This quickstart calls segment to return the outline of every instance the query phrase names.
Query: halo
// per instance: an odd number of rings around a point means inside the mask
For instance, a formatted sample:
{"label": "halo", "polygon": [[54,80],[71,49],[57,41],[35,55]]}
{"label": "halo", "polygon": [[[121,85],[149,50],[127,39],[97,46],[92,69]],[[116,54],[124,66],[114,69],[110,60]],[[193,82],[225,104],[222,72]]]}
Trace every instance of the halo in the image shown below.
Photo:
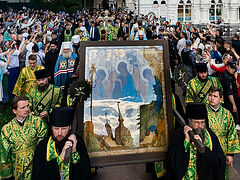
{"label": "halo", "polygon": [[146,69],[150,69],[152,73],[153,77],[154,76],[151,68],[147,65],[142,68],[141,69],[141,73],[140,74],[141,80],[145,81],[143,82],[148,82],[148,81],[143,75],[144,70]]}
{"label": "halo", "polygon": [[121,60],[120,62],[116,64],[115,69],[118,74],[120,74],[119,70],[118,69],[118,65],[122,62],[126,63],[127,67],[127,69],[129,73],[133,71],[130,70],[130,65],[128,61],[124,60]]}
{"label": "halo", "polygon": [[[106,67],[102,66],[98,66],[97,68],[96,66],[96,72],[100,70],[103,70],[104,71],[106,75],[104,79],[103,80],[103,84],[106,83],[109,77],[108,69]],[[96,74],[94,74],[94,82],[96,79]]]}

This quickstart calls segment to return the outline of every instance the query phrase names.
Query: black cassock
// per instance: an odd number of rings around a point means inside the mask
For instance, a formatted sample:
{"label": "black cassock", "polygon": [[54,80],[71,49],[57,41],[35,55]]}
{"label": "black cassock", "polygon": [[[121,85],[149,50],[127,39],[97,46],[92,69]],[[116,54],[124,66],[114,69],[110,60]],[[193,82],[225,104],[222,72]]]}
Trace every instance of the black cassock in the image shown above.
{"label": "black cassock", "polygon": [[[46,138],[40,142],[37,147],[35,151],[34,160],[33,158],[33,163],[32,180],[60,180],[59,166],[58,165],[56,159],[47,162],[46,157],[47,149],[47,145],[49,138]],[[90,162],[88,154],[86,148],[85,144],[82,138],[77,136],[77,148],[76,148],[80,156],[80,160],[75,164],[70,163],[70,173],[69,171],[70,180],[83,180],[88,179],[88,177],[90,173]]]}
{"label": "black cassock", "polygon": [[[213,146],[212,151],[207,147],[205,145],[205,153],[203,154],[197,153],[197,171],[198,179],[201,180],[225,180],[226,159],[220,144],[217,137],[212,131],[208,129],[208,131],[211,137]],[[182,128],[179,128],[174,134],[170,141],[171,143],[169,149],[169,154],[167,172],[167,176],[169,180],[182,180],[188,168],[190,152],[185,152],[184,143],[185,136]]]}

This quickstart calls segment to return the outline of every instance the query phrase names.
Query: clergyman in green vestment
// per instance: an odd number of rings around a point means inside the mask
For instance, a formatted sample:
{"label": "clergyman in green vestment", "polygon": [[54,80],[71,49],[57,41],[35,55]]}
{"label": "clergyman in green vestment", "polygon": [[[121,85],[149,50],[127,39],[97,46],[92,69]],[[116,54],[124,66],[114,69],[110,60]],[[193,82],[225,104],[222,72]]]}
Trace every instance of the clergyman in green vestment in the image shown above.
{"label": "clergyman in green vestment", "polygon": [[186,104],[190,102],[196,102],[208,104],[208,94],[211,87],[213,87],[213,86],[222,88],[221,84],[218,79],[214,77],[208,76],[206,63],[198,63],[196,66],[197,76],[189,81],[188,84],[186,94],[185,102]]}
{"label": "clergyman in green vestment", "polygon": [[19,96],[14,99],[12,107],[14,114],[17,116],[8,123],[2,127],[0,137],[0,179],[4,179],[6,178],[30,180],[31,178],[31,173],[32,165],[29,165],[33,158],[35,149],[37,145],[47,134],[47,126],[41,118],[33,116],[29,114],[29,103],[28,98],[23,96]]}
{"label": "clergyman in green vestment", "polygon": [[[224,153],[217,137],[214,133],[209,127],[208,122],[206,105],[203,103],[188,103],[186,107],[186,117],[190,123],[182,128],[176,130],[170,142],[169,149],[169,155],[167,173],[168,179],[175,180],[225,180],[226,159],[225,158]],[[191,141],[188,133],[191,129],[195,132],[194,139],[197,139],[202,142],[205,146],[205,152],[201,153],[197,150],[193,142]]]}
{"label": "clergyman in green vestment", "polygon": [[210,90],[208,98],[209,102],[207,106],[206,105],[208,113],[209,125],[211,129],[217,136],[226,157],[227,166],[226,167],[225,179],[228,180],[229,178],[229,166],[232,167],[233,165],[233,155],[237,153],[240,153],[240,149],[238,137],[233,118],[232,114],[220,104],[222,97],[222,92],[220,88],[216,87],[212,87]]}
{"label": "clergyman in green vestment", "polygon": [[29,97],[30,101],[30,108],[32,113],[36,116],[38,116],[42,118],[47,119],[49,113],[53,108],[60,107],[61,103],[62,95],[62,90],[61,88],[51,84],[49,84],[49,76],[46,70],[44,69],[35,72],[36,79],[36,83],[37,87],[33,89],[26,95]]}

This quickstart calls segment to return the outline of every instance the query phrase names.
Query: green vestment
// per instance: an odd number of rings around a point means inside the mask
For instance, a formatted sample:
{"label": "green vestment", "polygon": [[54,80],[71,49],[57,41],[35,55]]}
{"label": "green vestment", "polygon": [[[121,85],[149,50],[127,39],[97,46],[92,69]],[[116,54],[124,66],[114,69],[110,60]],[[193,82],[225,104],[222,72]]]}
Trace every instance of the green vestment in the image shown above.
{"label": "green vestment", "polygon": [[[48,141],[47,148],[47,154],[46,158],[48,162],[54,159],[56,159],[57,163],[59,167],[59,171],[61,179],[62,180],[69,180],[69,174],[70,166],[70,162],[65,164],[63,160],[60,156],[60,152],[58,155],[55,144],[55,141],[53,141],[52,136],[51,136]],[[77,151],[71,153],[71,162],[75,165],[80,158],[80,156]]]}
{"label": "green vestment", "polygon": [[109,25],[106,25],[105,29],[108,36],[108,40],[111,41],[113,40],[114,32],[113,30],[113,26],[108,24]]}
{"label": "green vestment", "polygon": [[[219,108],[215,113],[211,108],[210,105],[207,105],[208,117],[209,121],[209,125],[212,130],[216,135],[218,138],[225,155],[240,153],[240,149],[238,137],[233,118],[231,113],[226,109],[221,106]],[[229,170],[227,165],[226,172],[226,179],[229,179]]]}
{"label": "green vestment", "polygon": [[[198,180],[197,167],[197,151],[194,145],[189,142],[189,141],[185,139],[184,142],[185,152],[190,151],[188,167],[186,172],[182,180]],[[205,138],[204,145],[206,146],[212,151],[213,146],[212,144],[212,140],[210,135],[208,131],[206,129],[205,132]]]}
{"label": "green vestment", "polygon": [[119,28],[120,27],[113,27],[113,39],[116,40],[117,40],[117,36]]}
{"label": "green vestment", "polygon": [[186,92],[186,98],[185,100],[186,104],[190,102],[196,102],[208,104],[208,94],[211,87],[218,87],[222,89],[222,87],[218,79],[214,77],[208,76],[206,81],[202,82],[196,77],[190,80],[188,84],[188,86]]}
{"label": "green vestment", "polygon": [[102,30],[105,30],[105,26],[99,26],[97,27],[99,31],[100,40],[101,38],[101,37],[102,33],[101,35]]}
{"label": "green vestment", "polygon": [[39,116],[41,112],[46,111],[49,113],[53,108],[60,107],[61,103],[62,95],[62,89],[59,87],[50,84],[48,88],[44,92],[40,92],[37,87],[32,90],[27,96],[29,97],[29,101],[31,112],[35,112],[34,113],[35,116]]}
{"label": "green vestment", "polygon": [[38,142],[40,142],[47,134],[47,126],[41,118],[30,115],[26,117],[23,127],[22,125],[21,127],[15,118],[8,123],[2,127],[1,131],[0,140],[0,179],[4,178],[8,178],[12,176],[16,179],[20,178],[23,171],[26,171],[23,179],[26,180],[31,179],[31,166],[25,170],[25,169],[33,158],[34,152]]}

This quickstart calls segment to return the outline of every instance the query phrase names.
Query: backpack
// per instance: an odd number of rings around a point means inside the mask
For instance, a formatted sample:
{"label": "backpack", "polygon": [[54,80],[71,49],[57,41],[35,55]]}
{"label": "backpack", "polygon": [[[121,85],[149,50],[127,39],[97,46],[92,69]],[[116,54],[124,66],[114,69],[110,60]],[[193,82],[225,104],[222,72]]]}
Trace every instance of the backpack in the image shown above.
{"label": "backpack", "polygon": [[190,57],[190,52],[191,54],[192,50],[190,50],[186,52],[185,53],[184,48],[181,53],[182,60],[183,64],[190,66],[193,66],[193,63]]}

